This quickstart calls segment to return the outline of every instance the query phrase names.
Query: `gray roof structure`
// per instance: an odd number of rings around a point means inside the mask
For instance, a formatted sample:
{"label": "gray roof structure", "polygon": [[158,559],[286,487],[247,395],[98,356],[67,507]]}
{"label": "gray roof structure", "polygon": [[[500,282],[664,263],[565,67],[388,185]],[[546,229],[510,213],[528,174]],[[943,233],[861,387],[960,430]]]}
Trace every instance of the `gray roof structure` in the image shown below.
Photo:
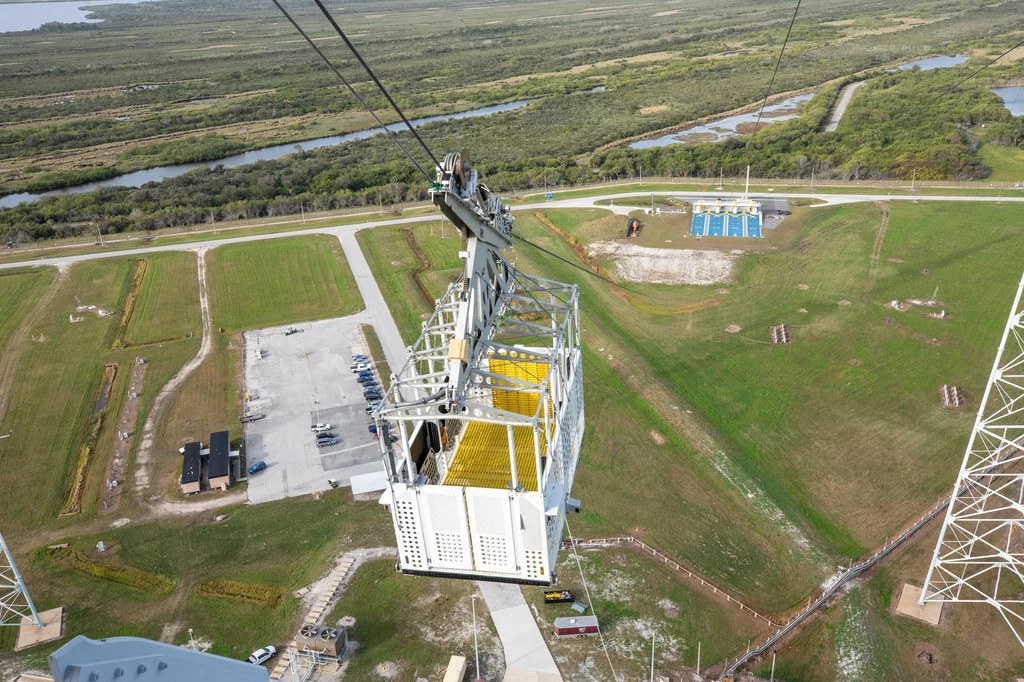
{"label": "gray roof structure", "polygon": [[269,673],[264,667],[146,639],[131,637],[114,637],[102,640],[95,640],[79,635],[49,656],[48,661],[55,682],[122,682],[127,679],[136,682],[269,682]]}
{"label": "gray roof structure", "polygon": [[182,485],[198,482],[200,480],[201,452],[201,444],[197,442],[191,442],[184,446],[182,471],[181,480]]}
{"label": "gray roof structure", "polygon": [[210,479],[229,475],[230,442],[228,431],[219,431],[211,434],[208,470],[208,476]]}

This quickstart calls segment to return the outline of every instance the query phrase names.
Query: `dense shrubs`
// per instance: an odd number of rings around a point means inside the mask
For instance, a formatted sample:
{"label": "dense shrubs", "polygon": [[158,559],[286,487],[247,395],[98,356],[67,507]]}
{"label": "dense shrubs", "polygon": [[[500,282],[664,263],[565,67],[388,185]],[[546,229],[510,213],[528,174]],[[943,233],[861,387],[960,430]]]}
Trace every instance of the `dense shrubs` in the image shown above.
{"label": "dense shrubs", "polygon": [[227,599],[251,603],[272,608],[280,602],[286,592],[281,588],[267,585],[222,579],[217,578],[204,581],[197,584],[193,589],[193,593],[199,596],[218,599]]}
{"label": "dense shrubs", "polygon": [[70,548],[51,550],[50,555],[54,561],[62,567],[77,571],[97,578],[125,585],[155,594],[168,594],[174,589],[175,581],[171,578],[146,572],[137,568],[108,561],[94,560],[78,550]]}

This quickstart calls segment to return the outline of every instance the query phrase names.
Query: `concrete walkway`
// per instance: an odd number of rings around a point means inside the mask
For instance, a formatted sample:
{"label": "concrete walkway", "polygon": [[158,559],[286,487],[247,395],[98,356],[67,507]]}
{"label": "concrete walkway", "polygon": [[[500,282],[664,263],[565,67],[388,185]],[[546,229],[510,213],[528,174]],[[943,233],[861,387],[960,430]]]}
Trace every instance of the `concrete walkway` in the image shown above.
{"label": "concrete walkway", "polygon": [[[506,679],[539,679],[552,682],[561,682],[561,677],[556,664],[542,636],[532,613],[523,596],[519,586],[504,583],[478,582],[478,586],[486,602],[504,650],[506,665]],[[524,673],[537,673],[534,675],[524,675]]]}

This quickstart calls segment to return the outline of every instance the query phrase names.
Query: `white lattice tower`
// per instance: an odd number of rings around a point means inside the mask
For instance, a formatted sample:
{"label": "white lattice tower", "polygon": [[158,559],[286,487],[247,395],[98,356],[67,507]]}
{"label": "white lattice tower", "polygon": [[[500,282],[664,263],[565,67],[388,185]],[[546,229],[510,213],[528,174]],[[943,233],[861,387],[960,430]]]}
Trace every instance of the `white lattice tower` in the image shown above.
{"label": "white lattice tower", "polygon": [[0,533],[0,627],[5,626],[20,627],[24,618],[30,619],[39,627],[43,627],[42,623],[8,547]]}
{"label": "white lattice tower", "polygon": [[928,601],[987,603],[998,609],[1024,647],[1024,449],[1024,355],[1024,313],[1021,303],[1024,281],[1022,276],[985,391],[924,585],[920,603]]}

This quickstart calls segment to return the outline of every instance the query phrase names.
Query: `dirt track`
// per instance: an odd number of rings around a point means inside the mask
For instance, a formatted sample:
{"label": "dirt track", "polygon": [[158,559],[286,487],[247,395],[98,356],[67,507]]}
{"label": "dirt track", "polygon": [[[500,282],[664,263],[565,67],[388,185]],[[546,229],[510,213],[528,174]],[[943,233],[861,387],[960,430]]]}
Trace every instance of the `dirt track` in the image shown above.
{"label": "dirt track", "polygon": [[161,491],[152,489],[151,473],[156,424],[159,416],[177,389],[208,357],[212,350],[212,330],[205,274],[205,256],[208,249],[201,247],[196,249],[202,326],[202,344],[197,354],[178,371],[158,393],[144,424],[141,442],[136,456],[135,479],[135,491],[140,503],[158,516],[182,515],[209,510],[245,500],[245,492],[240,490],[226,495],[208,496],[199,501],[171,501],[161,497]]}

